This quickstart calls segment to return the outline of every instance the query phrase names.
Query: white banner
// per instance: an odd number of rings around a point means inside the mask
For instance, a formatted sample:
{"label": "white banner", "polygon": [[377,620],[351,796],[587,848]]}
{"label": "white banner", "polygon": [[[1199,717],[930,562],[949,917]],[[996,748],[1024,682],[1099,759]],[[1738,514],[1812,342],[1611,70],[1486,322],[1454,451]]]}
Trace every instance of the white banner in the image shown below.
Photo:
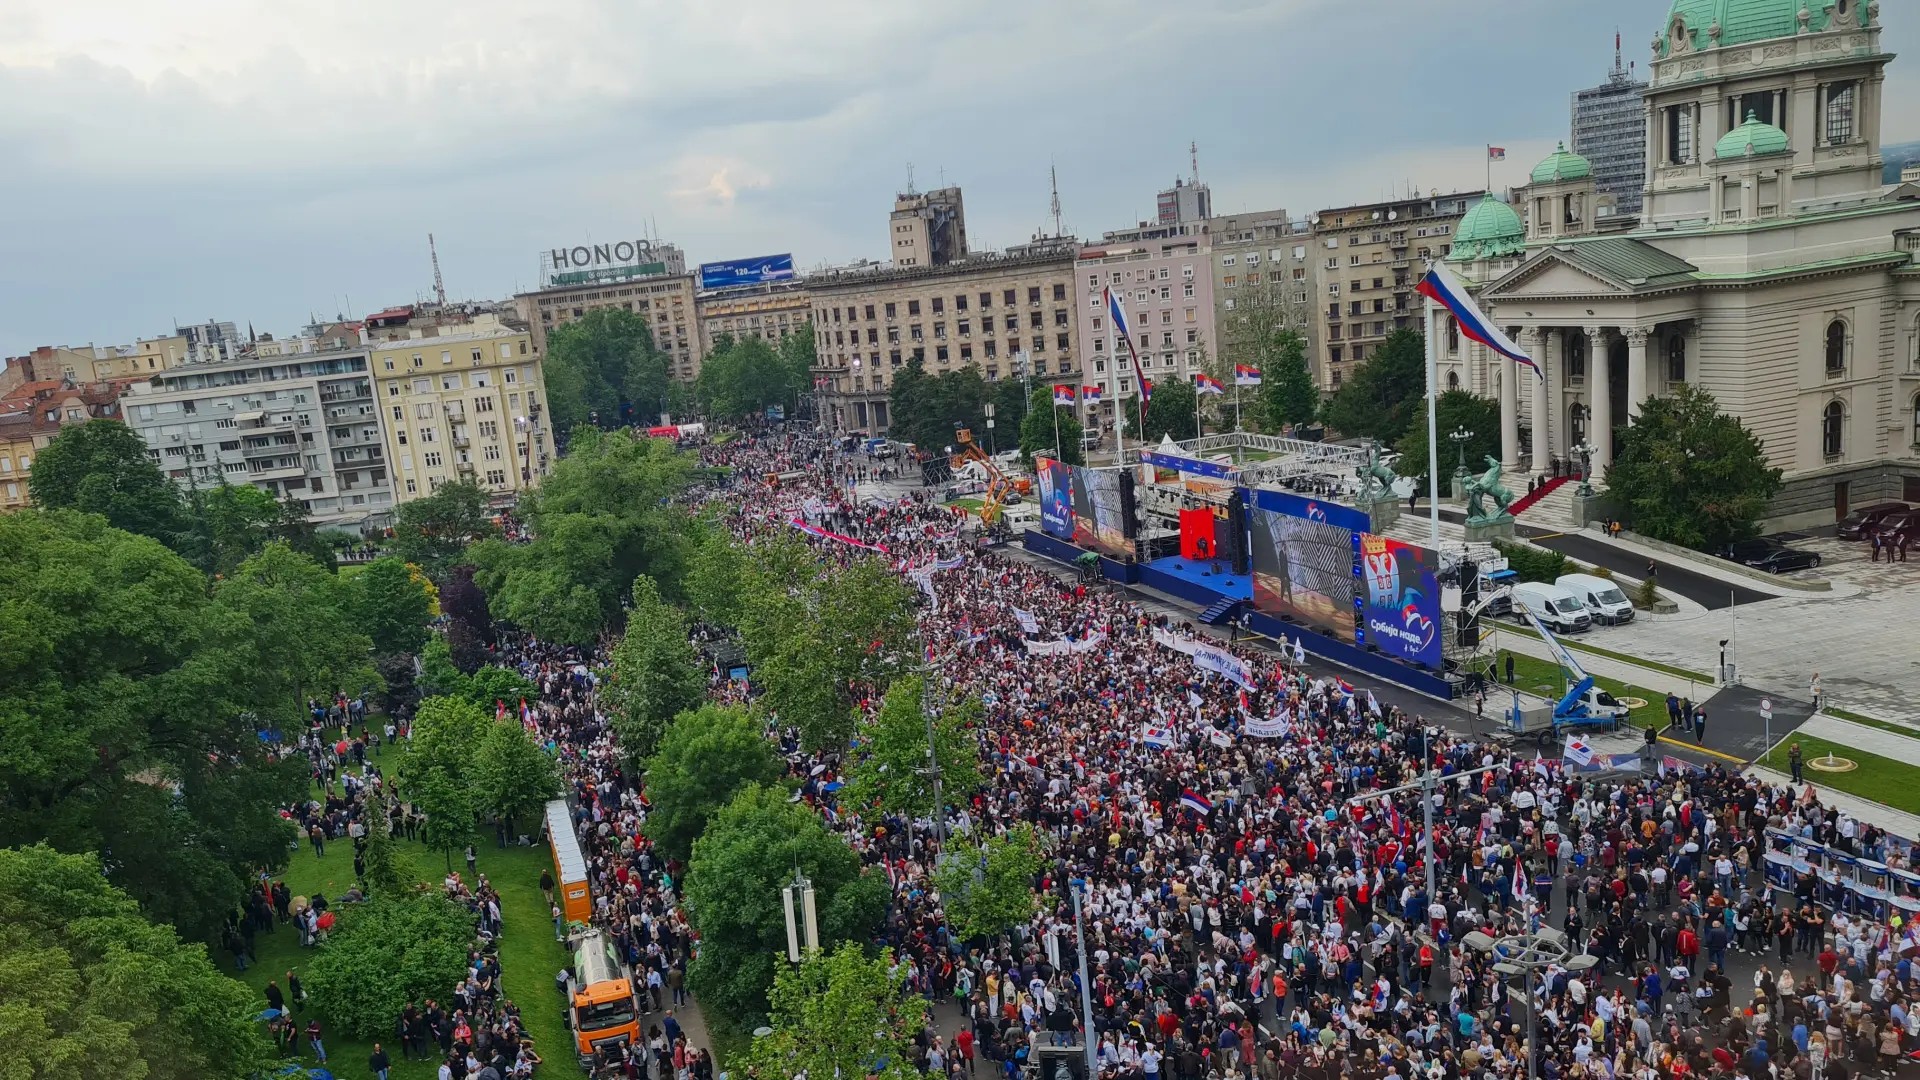
{"label": "white banner", "polygon": [[1192,639],[1177,635],[1163,628],[1155,628],[1152,632],[1152,638],[1156,644],[1168,648],[1186,655],[1191,655],[1198,646]]}
{"label": "white banner", "polygon": [[1289,718],[1284,716],[1264,719],[1249,719],[1242,724],[1243,735],[1256,738],[1268,738],[1283,737],[1290,734],[1292,724]]}
{"label": "white banner", "polygon": [[1064,639],[1049,641],[1039,641],[1023,638],[1022,643],[1030,655],[1039,656],[1054,656],[1080,654],[1094,651],[1103,645],[1106,637],[1104,633],[1096,632],[1083,639]]}
{"label": "white banner", "polygon": [[1216,728],[1209,733],[1209,740],[1213,745],[1224,748],[1232,745],[1232,737],[1228,732]]}
{"label": "white banner", "polygon": [[1225,650],[1211,645],[1200,644],[1194,647],[1192,654],[1195,665],[1203,670],[1216,672],[1225,676],[1243,688],[1251,688],[1251,671],[1246,663]]}
{"label": "white banner", "polygon": [[1040,633],[1040,625],[1032,613],[1014,606],[1011,610],[1024,633],[1031,635]]}

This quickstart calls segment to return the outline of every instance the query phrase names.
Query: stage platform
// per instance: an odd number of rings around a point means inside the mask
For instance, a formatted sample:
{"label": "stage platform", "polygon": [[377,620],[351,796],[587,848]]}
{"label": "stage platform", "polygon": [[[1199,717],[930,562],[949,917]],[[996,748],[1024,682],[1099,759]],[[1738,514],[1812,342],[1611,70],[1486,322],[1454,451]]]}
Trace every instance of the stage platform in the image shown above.
{"label": "stage platform", "polygon": [[1244,601],[1252,601],[1252,575],[1235,575],[1230,572],[1230,562],[1226,560],[1191,561],[1177,556],[1148,562],[1140,567],[1140,583],[1181,598],[1205,608],[1221,597]]}

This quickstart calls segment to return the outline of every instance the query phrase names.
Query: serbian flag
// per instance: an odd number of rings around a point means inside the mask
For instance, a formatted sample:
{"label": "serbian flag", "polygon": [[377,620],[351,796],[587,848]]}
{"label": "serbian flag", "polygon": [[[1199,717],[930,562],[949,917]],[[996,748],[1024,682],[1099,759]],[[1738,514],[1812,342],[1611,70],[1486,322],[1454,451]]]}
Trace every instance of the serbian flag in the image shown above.
{"label": "serbian flag", "polygon": [[1072,406],[1076,399],[1074,386],[1056,384],[1053,388],[1053,400],[1056,405]]}
{"label": "serbian flag", "polygon": [[1506,160],[1506,148],[1489,146],[1488,149],[1488,161],[1499,162]]}
{"label": "serbian flag", "polygon": [[1195,377],[1196,393],[1203,395],[1212,394],[1216,395],[1224,393],[1223,386],[1219,381],[1204,373],[1198,373]]}
{"label": "serbian flag", "polygon": [[1141,386],[1142,405],[1150,402],[1151,385],[1144,373],[1122,305],[1122,296],[1115,294],[1110,286],[1103,289],[1105,304],[1111,321],[1116,343],[1115,353],[1117,359],[1119,352],[1118,344],[1124,342],[1133,371]]}
{"label": "serbian flag", "polygon": [[1095,386],[1083,386],[1081,388],[1081,395],[1083,400],[1089,404],[1096,404],[1100,402],[1102,398],[1102,393],[1099,387]]}
{"label": "serbian flag", "polygon": [[530,718],[530,710],[524,697],[520,698],[520,717],[524,725]]}
{"label": "serbian flag", "polygon": [[1208,799],[1189,789],[1183,789],[1180,801],[1183,807],[1199,814],[1206,815],[1211,814],[1212,804]]}
{"label": "serbian flag", "polygon": [[1262,384],[1262,374],[1259,369],[1246,365],[1235,365],[1235,383],[1239,386],[1258,386]]}
{"label": "serbian flag", "polygon": [[1524,352],[1487,318],[1460,282],[1439,263],[1435,263],[1419,284],[1416,291],[1448,310],[1456,320],[1463,334],[1497,353],[1534,370],[1537,376],[1544,379],[1544,375],[1538,363]]}
{"label": "serbian flag", "polygon": [[1347,682],[1343,679],[1335,678],[1339,692],[1344,696],[1350,698],[1354,695],[1355,689]]}

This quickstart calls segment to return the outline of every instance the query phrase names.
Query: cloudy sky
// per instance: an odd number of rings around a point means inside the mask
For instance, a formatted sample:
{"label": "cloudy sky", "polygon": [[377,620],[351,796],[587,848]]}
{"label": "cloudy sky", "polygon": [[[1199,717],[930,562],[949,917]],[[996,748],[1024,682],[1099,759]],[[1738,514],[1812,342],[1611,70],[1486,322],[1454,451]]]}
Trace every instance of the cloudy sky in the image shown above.
{"label": "cloudy sky", "polygon": [[[1190,141],[1219,211],[1316,208],[1386,197],[1407,187],[1461,189],[1484,182],[1483,145],[1510,149],[1495,184],[1513,184],[1567,132],[1570,92],[1604,77],[1617,28],[1642,71],[1669,0],[975,0],[954,4],[884,0],[545,0],[339,0],[305,7],[266,0],[0,0],[0,356],[45,344],[121,343],[210,316],[285,335],[314,314],[361,314],[432,291],[425,234],[435,233],[450,295],[497,298],[532,285],[543,248],[635,237],[653,226],[697,262],[790,250],[802,266],[886,255],[889,202],[911,173],[917,186],[963,185],[974,247],[1022,242],[1047,221],[1049,165],[1056,166],[1067,229],[1087,237],[1152,215],[1154,191],[1187,172]],[[1888,142],[1920,138],[1920,59],[1896,61],[1886,92]],[[1888,50],[1920,51],[1920,19],[1889,3]]]}

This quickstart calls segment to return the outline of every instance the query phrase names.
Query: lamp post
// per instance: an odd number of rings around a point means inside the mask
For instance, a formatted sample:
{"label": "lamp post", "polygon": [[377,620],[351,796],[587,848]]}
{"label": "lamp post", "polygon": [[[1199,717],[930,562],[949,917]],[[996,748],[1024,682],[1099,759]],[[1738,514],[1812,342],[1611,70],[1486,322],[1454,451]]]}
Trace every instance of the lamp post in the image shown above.
{"label": "lamp post", "polygon": [[1423,742],[1424,771],[1419,779],[1413,783],[1353,796],[1347,800],[1347,805],[1355,805],[1413,790],[1422,791],[1423,825],[1423,862],[1425,869],[1425,885],[1428,904],[1433,904],[1437,887],[1435,860],[1433,845],[1433,814],[1434,796],[1445,781],[1459,779],[1497,769],[1511,768],[1511,760],[1502,763],[1444,775],[1432,767],[1430,752],[1426,750]]}
{"label": "lamp post", "polygon": [[1581,482],[1576,494],[1583,499],[1592,498],[1594,494],[1591,484],[1592,457],[1599,449],[1589,441],[1584,441],[1570,448],[1570,452],[1579,456],[1581,463]]}
{"label": "lamp post", "polygon": [[1528,1080],[1537,1078],[1535,981],[1538,974],[1554,967],[1561,967],[1577,973],[1589,970],[1598,962],[1598,957],[1583,952],[1575,954],[1567,935],[1547,925],[1524,934],[1495,937],[1480,931],[1469,932],[1461,940],[1465,947],[1494,958],[1493,970],[1504,978],[1520,978],[1524,980],[1528,1025],[1526,1043]]}
{"label": "lamp post", "polygon": [[1461,426],[1448,435],[1448,439],[1455,443],[1457,451],[1457,462],[1453,478],[1453,493],[1456,498],[1464,498],[1465,478],[1469,475],[1465,460],[1465,446],[1476,434]]}

